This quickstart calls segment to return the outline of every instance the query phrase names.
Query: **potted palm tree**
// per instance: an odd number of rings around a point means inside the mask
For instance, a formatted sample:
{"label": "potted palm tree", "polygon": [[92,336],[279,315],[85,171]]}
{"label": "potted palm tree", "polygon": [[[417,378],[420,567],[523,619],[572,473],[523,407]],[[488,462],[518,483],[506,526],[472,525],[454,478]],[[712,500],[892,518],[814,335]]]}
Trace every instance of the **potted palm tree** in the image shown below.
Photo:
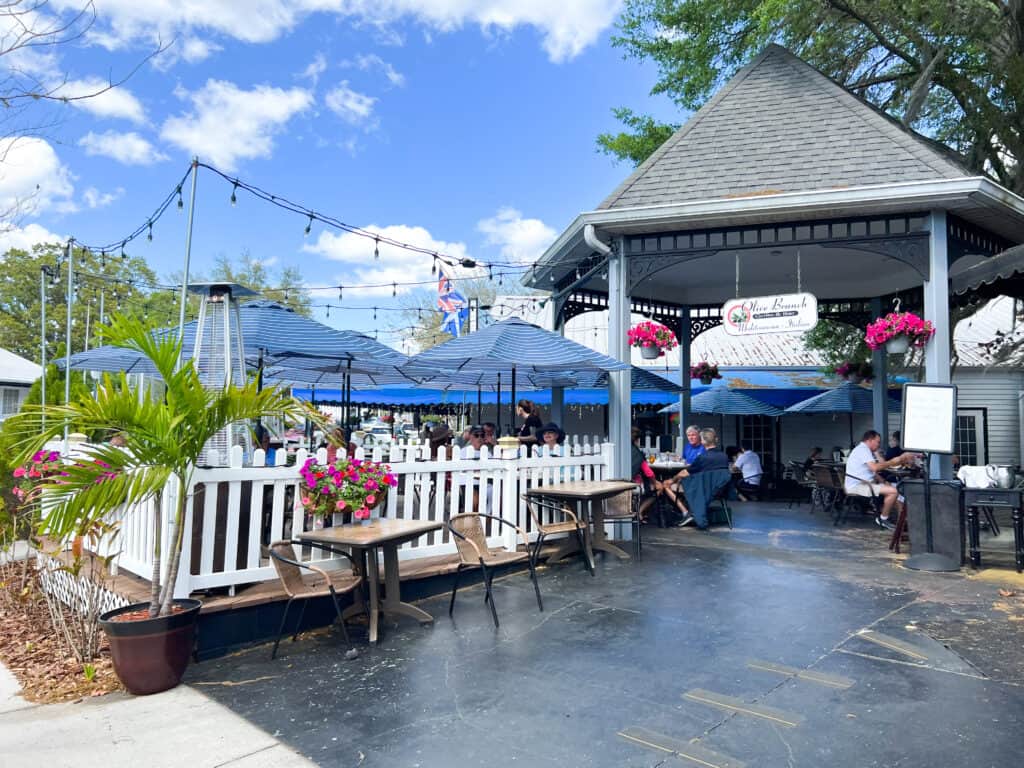
{"label": "potted palm tree", "polygon": [[[190,360],[179,367],[181,344],[175,334],[158,334],[134,317],[116,316],[103,332],[109,343],[141,353],[152,362],[164,382],[162,397],[152,398],[131,385],[125,373],[104,376],[94,396],[85,396],[64,406],[48,406],[46,428],[40,432],[39,409],[23,411],[16,427],[22,435],[26,457],[63,432],[66,422],[87,433],[121,433],[124,445],[88,445],[82,449],[87,458],[63,465],[63,471],[42,483],[40,495],[44,511],[40,533],[60,541],[81,527],[82,519],[109,519],[115,511],[176,490],[174,508],[163,512],[172,516],[169,542],[162,542],[161,504],[157,504],[153,533],[154,553],[150,600],[103,614],[99,621],[109,638],[115,671],[128,690],[137,694],[156,693],[179,684],[192,650],[195,625],[201,604],[198,600],[173,598],[179,569],[192,473],[201,450],[212,437],[232,423],[274,416],[290,419],[312,416],[319,424],[321,420],[300,402],[276,388],[260,390],[255,382],[218,389],[206,389]],[[161,563],[161,552],[168,553],[168,563]]]}

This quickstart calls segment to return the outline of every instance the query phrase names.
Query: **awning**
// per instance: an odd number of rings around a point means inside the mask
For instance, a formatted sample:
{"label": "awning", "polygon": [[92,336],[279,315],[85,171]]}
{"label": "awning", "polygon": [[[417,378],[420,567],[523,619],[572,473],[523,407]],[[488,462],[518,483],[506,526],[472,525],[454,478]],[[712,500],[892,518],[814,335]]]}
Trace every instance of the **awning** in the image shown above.
{"label": "awning", "polygon": [[952,295],[972,294],[971,298],[987,300],[1001,295],[1024,299],[1024,245],[1018,245],[953,274],[950,279],[951,284],[950,288]]}

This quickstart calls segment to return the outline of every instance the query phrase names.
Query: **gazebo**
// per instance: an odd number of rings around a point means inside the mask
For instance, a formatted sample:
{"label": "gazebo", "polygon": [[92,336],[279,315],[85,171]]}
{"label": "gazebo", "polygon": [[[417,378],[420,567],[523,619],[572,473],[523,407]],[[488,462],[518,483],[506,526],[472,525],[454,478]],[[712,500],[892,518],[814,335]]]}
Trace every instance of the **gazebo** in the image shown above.
{"label": "gazebo", "polygon": [[[925,350],[925,382],[950,382],[951,281],[964,293],[971,291],[970,268],[994,257],[1011,262],[996,270],[976,270],[990,291],[1024,259],[1019,249],[998,257],[1024,240],[1024,200],[986,177],[972,174],[950,149],[907,128],[781,48],[772,44],[736,75],[596,208],[578,215],[524,278],[525,285],[551,290],[558,324],[586,311],[609,310],[609,353],[628,361],[627,333],[631,312],[643,313],[675,329],[681,341],[681,425],[689,416],[689,342],[699,334],[722,323],[721,304],[734,298],[807,292],[817,296],[819,317],[861,325],[890,309],[894,298],[934,322],[938,330]],[[611,373],[609,434],[616,446],[629,446],[630,381],[624,373]],[[875,353],[874,428],[886,430],[885,352]],[[616,472],[628,473],[629,451],[616,451]],[[949,461],[937,460],[936,476],[949,477]]]}

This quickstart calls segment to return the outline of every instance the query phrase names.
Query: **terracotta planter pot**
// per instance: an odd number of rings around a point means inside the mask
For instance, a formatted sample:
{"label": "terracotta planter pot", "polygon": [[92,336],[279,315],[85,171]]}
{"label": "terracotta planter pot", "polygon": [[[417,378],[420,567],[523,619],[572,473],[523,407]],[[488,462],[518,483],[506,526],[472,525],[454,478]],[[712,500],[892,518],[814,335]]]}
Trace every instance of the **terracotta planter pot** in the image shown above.
{"label": "terracotta planter pot", "polygon": [[643,360],[644,359],[657,359],[660,355],[660,348],[653,346],[649,346],[645,347],[640,347]]}
{"label": "terracotta planter pot", "polygon": [[150,603],[139,603],[104,613],[99,617],[99,623],[109,640],[114,668],[118,677],[128,690],[135,695],[147,695],[174,688],[180,683],[192,652],[198,616],[202,602],[190,599],[177,599],[173,603],[186,609],[170,616],[131,621],[113,621],[119,615],[148,608]]}

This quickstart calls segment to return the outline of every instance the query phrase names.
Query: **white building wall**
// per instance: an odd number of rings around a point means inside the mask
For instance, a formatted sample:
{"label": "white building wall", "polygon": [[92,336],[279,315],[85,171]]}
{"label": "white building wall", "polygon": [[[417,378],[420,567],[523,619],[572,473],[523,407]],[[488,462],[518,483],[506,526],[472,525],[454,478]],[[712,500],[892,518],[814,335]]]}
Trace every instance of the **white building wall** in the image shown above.
{"label": "white building wall", "polygon": [[1024,371],[1003,369],[959,369],[954,371],[952,382],[957,385],[958,408],[986,408],[988,462],[996,464],[1022,464],[1021,441],[1020,396],[1024,388]]}

